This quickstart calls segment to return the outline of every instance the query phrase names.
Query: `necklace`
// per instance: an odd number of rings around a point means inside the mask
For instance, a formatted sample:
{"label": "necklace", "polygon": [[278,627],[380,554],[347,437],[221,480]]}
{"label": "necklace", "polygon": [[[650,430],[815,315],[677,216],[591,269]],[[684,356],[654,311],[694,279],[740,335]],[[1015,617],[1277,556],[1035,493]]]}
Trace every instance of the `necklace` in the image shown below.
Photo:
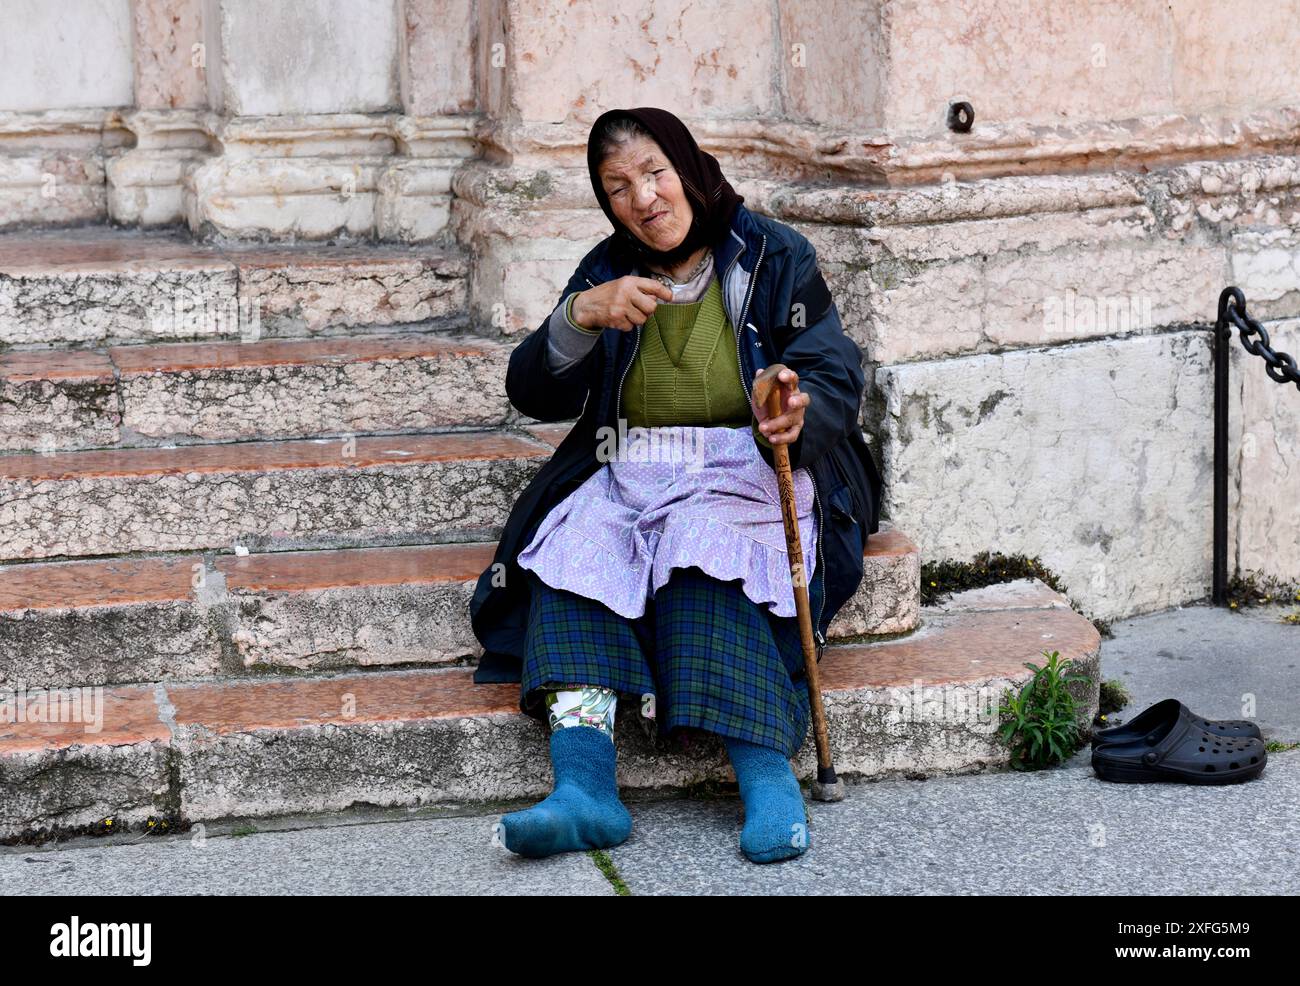
{"label": "necklace", "polygon": [[703,269],[711,257],[711,251],[706,250],[701,260],[690,273],[683,280],[675,280],[671,275],[654,271],[650,271],[651,276],[670,287],[689,283],[695,279]]}

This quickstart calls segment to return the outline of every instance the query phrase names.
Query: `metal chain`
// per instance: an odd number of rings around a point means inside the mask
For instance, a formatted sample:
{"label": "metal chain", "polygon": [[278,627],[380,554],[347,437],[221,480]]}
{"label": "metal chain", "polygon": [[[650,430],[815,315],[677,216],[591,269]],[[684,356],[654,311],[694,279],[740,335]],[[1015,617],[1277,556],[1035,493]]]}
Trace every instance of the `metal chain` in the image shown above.
{"label": "metal chain", "polygon": [[[1216,330],[1230,333],[1229,322],[1237,327],[1242,345],[1247,351],[1266,360],[1266,372],[1275,382],[1282,383],[1293,382],[1300,390],[1300,371],[1294,358],[1285,352],[1274,352],[1270,345],[1269,335],[1262,325],[1247,314],[1244,293],[1238,287],[1227,287],[1220,295]],[[1252,340],[1252,334],[1259,336],[1258,340]]]}

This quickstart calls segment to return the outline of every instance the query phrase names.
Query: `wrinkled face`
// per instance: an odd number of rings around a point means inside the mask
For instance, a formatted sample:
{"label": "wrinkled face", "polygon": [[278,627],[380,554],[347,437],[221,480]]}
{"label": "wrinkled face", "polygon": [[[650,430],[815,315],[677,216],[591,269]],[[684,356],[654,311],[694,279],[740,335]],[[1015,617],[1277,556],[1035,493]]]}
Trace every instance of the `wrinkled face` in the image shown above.
{"label": "wrinkled face", "polygon": [[681,243],[689,230],[693,217],[693,212],[677,173],[656,142],[644,137],[620,145],[599,167],[598,173],[615,216],[642,241],[654,249],[667,251]]}

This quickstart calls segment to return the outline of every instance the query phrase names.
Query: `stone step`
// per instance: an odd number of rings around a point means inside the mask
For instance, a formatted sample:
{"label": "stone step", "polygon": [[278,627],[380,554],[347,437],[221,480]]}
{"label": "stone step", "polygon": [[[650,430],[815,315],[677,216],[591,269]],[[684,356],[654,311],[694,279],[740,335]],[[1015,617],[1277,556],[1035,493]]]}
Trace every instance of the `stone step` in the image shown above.
{"label": "stone step", "polygon": [[246,342],[152,344],[90,349],[11,350],[0,355],[0,449],[44,452],[174,442],[259,440],[346,434],[412,432],[446,428],[487,428],[522,420],[506,396],[504,384],[511,346],[479,338],[409,332],[401,334]]}
{"label": "stone step", "polygon": [[[447,805],[545,797],[551,786],[546,727],[518,712],[518,684],[475,685],[468,667],[355,673],[334,676],[157,684],[8,696],[9,714],[0,717],[0,837],[11,841],[44,830],[90,825],[110,815],[118,826],[140,824],[150,816],[177,815],[190,822],[348,808],[359,803],[384,806]],[[835,644],[822,659],[823,692],[836,770],[847,779],[974,772],[1007,765],[1007,752],[995,734],[1003,688],[1020,686],[1031,675],[1023,662],[1041,663],[1043,649],[1055,649],[1093,680],[1078,691],[1080,724],[1086,726],[1097,709],[1100,640],[1096,629],[1056,594],[1031,585],[1028,592],[985,593],[977,605],[923,610],[920,630],[906,637],[872,644]],[[616,719],[620,785],[627,790],[733,779],[721,743],[713,735],[668,757],[655,750],[632,719],[640,710],[624,702]],[[812,729],[794,764],[801,780],[815,776],[815,749]],[[45,721],[12,714],[18,697]]]}
{"label": "stone step", "polygon": [[[56,687],[137,683],[297,671],[320,673],[369,667],[463,665],[476,663],[483,650],[471,630],[468,607],[478,576],[492,562],[496,541],[233,555],[182,555],[0,565],[0,687]],[[919,552],[909,539],[882,521],[882,531],[868,538],[862,585],[829,626],[831,639],[866,634],[895,634],[914,629],[919,613]]]}
{"label": "stone step", "polygon": [[467,302],[468,259],[456,248],[429,245],[394,247],[377,245],[225,246],[195,242],[183,233],[142,232],[97,225],[78,228],[0,234],[0,345],[113,344],[158,341],[237,339],[253,341],[265,336],[312,336],[364,326],[391,326],[436,321],[463,327]]}
{"label": "stone step", "polygon": [[214,444],[0,455],[0,560],[248,547],[259,550],[433,542],[498,536],[513,503],[553,451],[550,444],[517,434],[490,431]]}

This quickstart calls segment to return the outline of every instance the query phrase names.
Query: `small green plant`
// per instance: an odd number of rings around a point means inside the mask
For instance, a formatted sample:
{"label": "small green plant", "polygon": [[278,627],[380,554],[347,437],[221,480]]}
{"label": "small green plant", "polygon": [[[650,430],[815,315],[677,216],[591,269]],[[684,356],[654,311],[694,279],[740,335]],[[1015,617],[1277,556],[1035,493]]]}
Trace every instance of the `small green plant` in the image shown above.
{"label": "small green plant", "polygon": [[609,854],[603,850],[589,850],[587,854],[614,888],[617,894],[621,896],[632,896],[631,891],[619,873]]}
{"label": "small green plant", "polygon": [[1011,748],[1011,766],[1018,770],[1040,769],[1065,760],[1075,752],[1081,739],[1076,717],[1076,703],[1067,686],[1072,682],[1087,682],[1087,675],[1065,674],[1071,660],[1060,661],[1059,651],[1044,652],[1048,662],[1041,667],[1031,662],[1023,662],[1035,675],[1015,694],[1009,688],[1005,694],[1009,703],[999,707],[999,712],[1007,718],[999,729],[1000,740]]}
{"label": "small green plant", "polygon": [[949,594],[1030,577],[1037,578],[1056,591],[1065,594],[1065,588],[1057,576],[1044,566],[1039,556],[1029,557],[1022,554],[1006,555],[985,550],[977,554],[968,562],[953,560],[927,562],[922,565],[921,580],[922,605],[933,605]]}
{"label": "small green plant", "polygon": [[[1226,587],[1227,609],[1237,611],[1252,607],[1300,603],[1300,583],[1285,581],[1273,576],[1255,572],[1248,572],[1244,574],[1235,574],[1230,577]],[[1296,622],[1283,616],[1282,622]]]}
{"label": "small green plant", "polygon": [[121,831],[126,831],[128,826],[119,825],[117,819],[113,816],[106,816],[89,825],[89,834],[98,837],[109,835]]}
{"label": "small green plant", "polygon": [[1122,681],[1118,679],[1110,679],[1102,682],[1100,688],[1098,714],[1095,721],[1099,728],[1105,728],[1109,725],[1108,716],[1127,706],[1131,701],[1131,697]]}
{"label": "small green plant", "polygon": [[145,834],[153,836],[160,836],[171,832],[174,826],[173,820],[167,817],[158,817],[150,815],[145,822],[144,830]]}

